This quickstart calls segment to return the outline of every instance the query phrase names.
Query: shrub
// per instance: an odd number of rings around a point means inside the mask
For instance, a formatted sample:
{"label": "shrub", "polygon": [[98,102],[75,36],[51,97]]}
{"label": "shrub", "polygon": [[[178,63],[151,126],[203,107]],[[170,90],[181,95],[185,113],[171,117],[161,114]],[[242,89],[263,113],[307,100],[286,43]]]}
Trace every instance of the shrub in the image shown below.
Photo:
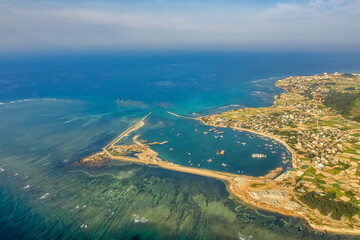
{"label": "shrub", "polygon": [[344,216],[348,218],[353,218],[351,217],[358,213],[359,209],[351,203],[342,201],[337,201],[332,198],[334,198],[334,194],[332,193],[326,196],[321,196],[320,194],[313,192],[308,192],[300,197],[300,200],[311,208],[314,209],[318,209],[320,213],[324,215],[328,215],[331,213],[331,217],[335,220],[340,220],[342,216]]}
{"label": "shrub", "polygon": [[350,73],[345,73],[341,75],[344,77],[354,77],[354,75]]}
{"label": "shrub", "polygon": [[355,87],[348,87],[343,90],[355,90]]}
{"label": "shrub", "polygon": [[354,106],[355,105],[355,101],[360,98],[360,93],[348,93],[334,92],[330,92],[325,98],[324,102],[325,106],[330,107],[336,110],[341,114],[344,115],[349,114],[351,110]]}

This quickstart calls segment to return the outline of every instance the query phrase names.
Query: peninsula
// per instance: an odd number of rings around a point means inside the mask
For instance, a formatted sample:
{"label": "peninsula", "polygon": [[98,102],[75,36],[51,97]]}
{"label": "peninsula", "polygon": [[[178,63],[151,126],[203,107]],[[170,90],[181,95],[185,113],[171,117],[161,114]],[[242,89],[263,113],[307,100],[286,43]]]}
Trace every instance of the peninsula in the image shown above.
{"label": "peninsula", "polygon": [[150,114],[146,116],[121,134],[98,153],[79,161],[80,165],[94,166],[103,164],[111,159],[152,165],[172,170],[216,178],[226,182],[228,190],[236,197],[249,204],[262,209],[286,215],[303,218],[316,230],[350,234],[360,234],[360,139],[360,74],[320,74],[322,75],[289,77],[278,81],[275,85],[287,91],[275,97],[274,106],[262,108],[243,108],[208,116],[198,118],[203,124],[218,127],[231,127],[240,131],[248,131],[275,139],[285,145],[292,154],[292,160],[293,168],[278,176],[282,169],[275,169],[265,176],[261,177],[254,177],[182,166],[161,160],[156,152],[151,149],[151,145],[163,143],[149,143],[145,140],[139,140],[139,135],[133,136],[133,145],[119,145],[121,139],[144,125],[144,121]]}

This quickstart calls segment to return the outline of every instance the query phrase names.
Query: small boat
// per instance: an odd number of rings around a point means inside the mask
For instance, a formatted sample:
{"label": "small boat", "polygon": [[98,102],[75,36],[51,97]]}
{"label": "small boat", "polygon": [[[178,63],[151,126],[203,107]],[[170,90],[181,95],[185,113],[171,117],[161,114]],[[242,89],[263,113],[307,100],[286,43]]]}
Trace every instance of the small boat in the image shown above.
{"label": "small boat", "polygon": [[207,162],[212,162],[212,159],[208,159]]}
{"label": "small boat", "polygon": [[217,134],[219,135],[220,134],[224,134],[226,132],[224,131],[218,131]]}
{"label": "small boat", "polygon": [[191,155],[191,153],[189,152],[186,153],[189,155]]}
{"label": "small boat", "polygon": [[225,154],[225,150],[218,150],[217,153],[217,155],[224,155]]}
{"label": "small boat", "polygon": [[179,133],[175,135],[180,136],[181,136],[181,133]]}
{"label": "small boat", "polygon": [[173,148],[169,148],[169,151],[173,151],[174,149]]}
{"label": "small boat", "polygon": [[264,154],[261,154],[257,153],[258,154],[252,154],[252,158],[265,158],[268,157]]}
{"label": "small boat", "polygon": [[193,130],[196,132],[198,132],[198,129]]}
{"label": "small boat", "polygon": [[246,144],[246,142],[241,142],[241,143],[244,147]]}
{"label": "small boat", "polygon": [[216,135],[217,136],[213,136],[217,139],[220,137]]}
{"label": "small boat", "polygon": [[209,132],[216,131],[216,128],[211,128],[213,129],[209,129]]}
{"label": "small boat", "polygon": [[206,135],[208,135],[208,132],[204,131],[206,132],[202,132]]}
{"label": "small boat", "polygon": [[228,165],[224,163],[220,164],[225,167]]}

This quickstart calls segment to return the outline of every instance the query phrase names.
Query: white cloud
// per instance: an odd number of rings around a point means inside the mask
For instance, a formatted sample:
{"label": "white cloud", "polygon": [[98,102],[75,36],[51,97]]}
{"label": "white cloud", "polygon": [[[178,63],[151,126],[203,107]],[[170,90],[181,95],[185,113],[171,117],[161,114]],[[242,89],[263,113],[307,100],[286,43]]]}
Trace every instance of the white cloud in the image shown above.
{"label": "white cloud", "polygon": [[360,0],[312,0],[299,3],[279,3],[270,7],[253,7],[236,4],[204,3],[197,2],[189,3],[176,2],[132,3],[103,3],[97,2],[63,3],[44,1],[3,1],[0,5],[0,50],[85,49],[128,49],[151,48],[211,48],[264,49],[337,49],[360,50]]}

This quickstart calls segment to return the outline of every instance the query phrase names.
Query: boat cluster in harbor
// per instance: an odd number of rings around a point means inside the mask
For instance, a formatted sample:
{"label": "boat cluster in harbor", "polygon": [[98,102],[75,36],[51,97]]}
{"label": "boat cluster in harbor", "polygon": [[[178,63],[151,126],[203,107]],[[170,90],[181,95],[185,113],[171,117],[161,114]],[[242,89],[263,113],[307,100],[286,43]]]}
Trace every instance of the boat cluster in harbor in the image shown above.
{"label": "boat cluster in harbor", "polygon": [[[219,131],[215,128],[212,128],[207,131],[202,132],[205,134],[203,135],[207,135],[211,132],[215,133],[216,135],[213,137],[217,139],[219,138],[223,138],[224,137],[223,134],[225,134],[225,131]],[[195,128],[195,132],[198,132],[197,128],[196,130]]]}
{"label": "boat cluster in harbor", "polygon": [[[258,144],[259,149],[259,153],[250,153],[246,156],[250,159],[266,159],[269,153],[276,154],[278,153],[280,145],[277,142],[265,137],[249,132],[244,132],[234,129],[226,129],[214,127],[211,127],[207,129],[203,129],[197,128],[193,129],[195,135],[199,137],[202,135],[207,138],[211,138],[220,139],[229,136],[230,138],[234,136],[234,143],[239,144],[237,148],[243,149],[243,147],[247,146],[247,142],[241,137],[242,135],[250,140],[257,138],[260,138],[268,142],[264,143]],[[233,151],[228,152],[224,147],[223,142],[219,143],[219,148],[212,149],[217,156],[211,156],[211,152],[208,159],[198,160],[191,159],[198,155],[190,150],[182,152],[187,157],[191,157],[187,161],[188,165],[192,166],[203,167],[203,165],[210,164],[219,165],[227,169],[231,166],[226,160],[229,158],[224,157],[226,153],[230,153]],[[283,164],[287,164],[291,161],[283,152],[282,161]],[[174,128],[169,132],[173,132],[178,137],[186,133],[177,132]],[[245,172],[241,169],[236,172],[240,174]],[[167,151],[174,151],[174,147],[170,147]],[[237,149],[236,145],[233,146]],[[240,136],[239,132],[242,132]]]}
{"label": "boat cluster in harbor", "polygon": [[[223,138],[225,133],[225,131],[219,131],[219,130],[215,128],[213,128],[209,129],[210,130],[204,132],[205,135],[207,135],[212,132],[213,133],[215,134],[214,138],[219,139],[219,138]],[[225,150],[218,150],[216,153],[216,155],[221,156],[225,155]],[[222,164],[222,166],[227,166],[226,164]]]}

